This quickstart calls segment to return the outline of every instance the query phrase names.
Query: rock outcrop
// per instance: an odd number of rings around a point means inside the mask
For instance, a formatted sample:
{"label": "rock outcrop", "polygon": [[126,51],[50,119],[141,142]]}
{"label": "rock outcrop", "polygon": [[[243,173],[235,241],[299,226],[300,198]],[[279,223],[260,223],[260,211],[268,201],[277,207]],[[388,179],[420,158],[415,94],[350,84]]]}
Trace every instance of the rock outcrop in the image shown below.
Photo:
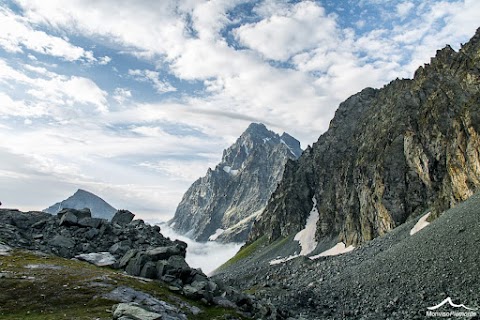
{"label": "rock outcrop", "polygon": [[224,151],[222,160],[214,170],[208,169],[207,174],[193,183],[178,206],[174,217],[170,222],[170,226],[176,230],[200,241],[210,240],[244,242],[256,217],[260,214],[277,185],[282,177],[285,164],[288,159],[296,159],[301,155],[300,143],[295,139],[286,133],[280,136],[269,130],[262,124],[253,123],[248,128],[232,146]]}
{"label": "rock outcrop", "polygon": [[[202,303],[234,308],[246,315],[275,320],[276,310],[268,304],[259,303],[249,296],[230,287],[214,281],[208,277],[199,269],[192,268],[185,262],[187,244],[178,240],[173,241],[160,234],[160,227],[147,224],[140,220],[133,220],[134,214],[126,210],[119,210],[111,221],[90,217],[89,210],[64,209],[55,216],[44,212],[21,212],[17,210],[0,209],[0,255],[8,255],[12,248],[19,248],[57,255],[66,258],[75,258],[99,266],[123,270],[129,275],[163,281],[172,292],[179,293],[190,299],[202,301]],[[114,316],[123,319],[130,311],[142,313],[143,308],[129,308],[125,305],[115,310]],[[100,221],[94,224],[90,221]]]}
{"label": "rock outcrop", "polygon": [[73,195],[66,199],[51,206],[43,211],[52,214],[56,214],[64,209],[74,209],[81,210],[85,208],[88,208],[93,216],[99,218],[107,219],[111,219],[113,215],[118,211],[105,201],[99,197],[92,193],[81,189],[78,189]]}
{"label": "rock outcrop", "polygon": [[341,103],[329,128],[312,147],[308,147],[298,161],[288,161],[282,181],[270,200],[263,214],[255,224],[249,238],[250,243],[266,234],[270,241],[298,232],[304,227],[315,197],[320,218],[317,225],[316,236],[317,240],[334,237],[348,245],[362,243],[384,234],[427,209],[431,209],[433,218],[444,210],[470,197],[480,186],[480,28],[474,37],[456,53],[449,45],[439,51],[429,64],[419,68],[411,80],[395,80],[381,89],[367,88]]}

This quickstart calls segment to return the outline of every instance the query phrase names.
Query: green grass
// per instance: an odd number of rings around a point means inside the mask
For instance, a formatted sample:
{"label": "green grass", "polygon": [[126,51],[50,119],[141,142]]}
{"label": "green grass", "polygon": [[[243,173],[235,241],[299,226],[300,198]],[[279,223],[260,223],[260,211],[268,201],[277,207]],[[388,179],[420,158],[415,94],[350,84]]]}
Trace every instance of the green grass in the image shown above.
{"label": "green grass", "polygon": [[262,237],[258,239],[249,245],[247,246],[242,248],[235,256],[230,259],[217,269],[219,271],[223,270],[239,261],[249,257],[255,252],[262,246],[267,243],[267,238],[266,236],[262,236]]}
{"label": "green grass", "polygon": [[[146,293],[180,308],[188,315],[190,319],[203,320],[224,319],[225,316],[233,316],[243,320],[234,310],[211,306],[207,306],[200,302],[190,300],[180,295],[170,292],[164,283],[159,281],[148,281],[130,277],[111,269],[96,267],[88,263],[65,259],[54,256],[40,256],[27,251],[14,250],[12,256],[0,256],[0,272],[9,275],[0,280],[0,320],[34,320],[73,319],[77,320],[112,319],[111,308],[116,302],[100,297],[105,293],[109,292],[119,286],[127,286]],[[189,314],[183,306],[185,303],[200,308],[203,312],[195,316]],[[29,269],[24,267],[30,264],[55,266],[56,268],[43,268]],[[111,286],[92,286],[91,283],[103,283]]]}

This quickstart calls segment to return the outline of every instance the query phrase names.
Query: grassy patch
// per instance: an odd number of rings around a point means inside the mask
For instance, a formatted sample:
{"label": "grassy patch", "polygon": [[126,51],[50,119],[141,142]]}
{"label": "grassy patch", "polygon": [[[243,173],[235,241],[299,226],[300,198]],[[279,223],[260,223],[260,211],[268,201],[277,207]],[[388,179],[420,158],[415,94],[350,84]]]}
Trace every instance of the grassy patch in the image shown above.
{"label": "grassy patch", "polygon": [[0,280],[0,319],[5,320],[23,319],[32,320],[68,319],[89,320],[95,319],[104,320],[112,318],[111,309],[117,302],[102,298],[103,294],[112,291],[115,287],[126,286],[146,293],[180,308],[188,315],[183,305],[187,304],[199,307],[203,312],[196,316],[190,315],[190,319],[202,320],[211,319],[224,319],[226,315],[239,317],[234,310],[210,306],[206,306],[199,302],[190,300],[180,295],[170,292],[164,283],[159,281],[148,281],[131,277],[112,269],[96,267],[90,264],[58,257],[37,255],[27,251],[14,250],[11,256],[0,256],[0,272],[3,276]]}
{"label": "grassy patch", "polygon": [[267,242],[267,238],[266,236],[262,236],[262,237],[258,239],[254,242],[247,246],[243,248],[233,257],[217,269],[218,270],[220,271],[238,262],[239,261],[251,256],[256,251]]}

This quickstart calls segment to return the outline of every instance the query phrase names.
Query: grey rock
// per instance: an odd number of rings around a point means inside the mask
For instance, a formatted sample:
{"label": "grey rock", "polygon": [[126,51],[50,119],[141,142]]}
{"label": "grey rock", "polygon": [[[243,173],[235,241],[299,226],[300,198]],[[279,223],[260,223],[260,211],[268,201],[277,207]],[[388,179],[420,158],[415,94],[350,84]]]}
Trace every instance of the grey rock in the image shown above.
{"label": "grey rock", "polygon": [[149,261],[149,257],[143,252],[138,252],[128,263],[128,264],[125,270],[129,275],[138,276],[140,275],[142,269],[145,264],[145,263]]}
{"label": "grey rock", "polygon": [[[289,159],[297,159],[302,152],[299,142],[287,134],[280,136],[269,130],[262,124],[253,123],[248,128],[232,146],[224,151],[222,160],[214,170],[208,169],[206,175],[194,182],[184,196],[177,208],[174,217],[169,223],[172,228],[183,233],[189,233],[195,240],[204,241],[211,239],[226,242],[244,242],[255,219],[267,204],[268,200],[282,177],[285,164]],[[220,235],[216,233],[218,229],[227,230]]]}
{"label": "grey rock", "polygon": [[138,251],[137,249],[130,249],[130,250],[126,252],[124,256],[120,259],[118,266],[119,268],[123,268],[127,266],[131,259],[137,255]]}
{"label": "grey rock", "polygon": [[127,210],[118,210],[113,217],[111,221],[113,223],[111,224],[116,224],[120,225],[120,226],[129,224],[133,219],[135,215],[129,211]]}
{"label": "grey rock", "polygon": [[113,315],[113,319],[121,319],[122,317],[131,319],[136,320],[157,320],[162,319],[162,315],[160,314],[148,311],[142,308],[138,305],[134,303],[120,303],[114,307]]}
{"label": "grey rock", "polygon": [[99,229],[101,226],[104,220],[100,218],[96,218],[87,217],[79,219],[78,224],[80,226],[85,227],[89,227]]}
{"label": "grey rock", "polygon": [[77,225],[78,219],[76,215],[71,212],[66,212],[66,213],[62,215],[59,224],[62,226],[72,226]]}
{"label": "grey rock", "polygon": [[0,244],[0,256],[4,256],[9,255],[9,252],[13,249],[9,246],[4,244]]}
{"label": "grey rock", "polygon": [[101,232],[97,229],[91,228],[93,229],[88,230],[85,234],[86,239],[91,240],[98,236],[100,233]]}
{"label": "grey rock", "polygon": [[74,257],[80,260],[85,261],[100,267],[111,266],[113,266],[116,262],[116,260],[114,256],[108,252],[99,252],[95,253],[91,253],[77,255]]}
{"label": "grey rock", "polygon": [[75,242],[72,238],[63,236],[62,235],[58,235],[49,241],[49,243],[50,245],[56,247],[62,248],[71,249],[75,246]]}
{"label": "grey rock", "polygon": [[150,261],[147,261],[143,266],[140,272],[139,276],[142,277],[151,279],[155,279],[157,276],[157,272],[156,265],[154,262]]}
{"label": "grey rock", "polygon": [[151,249],[146,252],[151,258],[154,261],[162,260],[166,260],[175,255],[180,255],[184,257],[186,253],[184,248],[180,246],[176,245],[172,246],[164,247],[159,247]]}

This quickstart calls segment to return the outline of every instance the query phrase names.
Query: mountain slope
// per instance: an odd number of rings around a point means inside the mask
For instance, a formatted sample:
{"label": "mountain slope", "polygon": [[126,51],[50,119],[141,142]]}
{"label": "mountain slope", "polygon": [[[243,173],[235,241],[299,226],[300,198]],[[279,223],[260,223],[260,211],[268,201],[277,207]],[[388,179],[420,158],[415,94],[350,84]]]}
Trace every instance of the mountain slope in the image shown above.
{"label": "mountain slope", "polygon": [[91,212],[93,217],[103,218],[109,220],[111,219],[117,210],[105,201],[99,197],[94,194],[84,190],[78,189],[73,195],[66,199],[51,206],[43,211],[51,214],[55,214],[65,208],[70,208],[80,210],[85,208],[89,208]]}
{"label": "mountain slope", "polygon": [[266,205],[268,199],[275,189],[283,174],[284,166],[288,159],[297,159],[301,153],[300,144],[297,140],[285,133],[281,136],[269,130],[262,124],[253,123],[247,129],[230,148],[224,151],[222,160],[214,170],[208,169],[206,176],[195,181],[185,194],[176,211],[174,218],[170,221],[170,225],[179,232],[187,233],[190,237],[202,241],[211,240],[244,242],[253,222]]}
{"label": "mountain slope", "polygon": [[[470,319],[477,319],[479,312],[480,293],[477,288],[480,284],[480,277],[478,247],[480,243],[480,192],[445,212],[428,226],[414,234],[410,234],[418,219],[412,219],[385,235],[363,244],[350,253],[329,257],[321,257],[312,261],[304,256],[276,265],[271,265],[258,263],[272,248],[272,244],[263,247],[260,243],[241,266],[224,268],[216,277],[227,283],[253,293],[258,298],[266,298],[279,308],[287,306],[292,315],[302,314],[304,319],[426,319],[427,308],[437,305],[449,296],[455,304],[464,304],[469,307],[476,309],[477,317],[464,317]],[[446,306],[435,311],[451,312],[463,312],[468,310]],[[275,243],[280,247],[285,241]]]}
{"label": "mountain slope", "polygon": [[419,68],[412,80],[396,80],[378,90],[368,88],[341,103],[329,128],[312,147],[307,148],[298,161],[288,161],[282,181],[270,200],[265,211],[255,224],[249,237],[249,244],[267,234],[269,242],[294,234],[303,228],[316,199],[319,216],[316,233],[317,241],[334,238],[348,245],[356,245],[384,234],[430,207],[434,218],[441,212],[468,198],[480,188],[480,109],[480,28],[476,34],[458,53],[448,46],[438,51],[431,63]]}

